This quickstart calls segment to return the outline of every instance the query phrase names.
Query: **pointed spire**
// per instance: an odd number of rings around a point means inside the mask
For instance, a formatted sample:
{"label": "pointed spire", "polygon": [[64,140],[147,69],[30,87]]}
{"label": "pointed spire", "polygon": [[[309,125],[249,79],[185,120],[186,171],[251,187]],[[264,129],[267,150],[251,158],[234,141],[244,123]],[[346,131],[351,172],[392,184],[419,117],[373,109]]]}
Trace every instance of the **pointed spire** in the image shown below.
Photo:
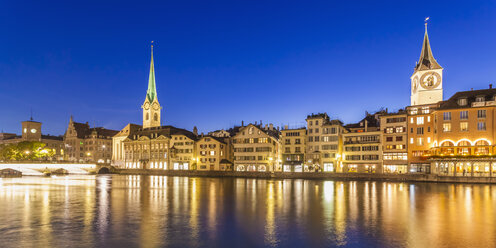
{"label": "pointed spire", "polygon": [[425,23],[425,32],[424,37],[421,54],[418,62],[415,68],[415,71],[419,71],[433,69],[442,69],[442,67],[438,64],[433,55],[430,45],[427,29],[427,20],[430,18],[426,18]]}
{"label": "pointed spire", "polygon": [[151,51],[151,60],[150,67],[149,78],[147,94],[147,98],[151,103],[157,96],[155,79],[154,67],[153,54],[153,42],[152,40]]}

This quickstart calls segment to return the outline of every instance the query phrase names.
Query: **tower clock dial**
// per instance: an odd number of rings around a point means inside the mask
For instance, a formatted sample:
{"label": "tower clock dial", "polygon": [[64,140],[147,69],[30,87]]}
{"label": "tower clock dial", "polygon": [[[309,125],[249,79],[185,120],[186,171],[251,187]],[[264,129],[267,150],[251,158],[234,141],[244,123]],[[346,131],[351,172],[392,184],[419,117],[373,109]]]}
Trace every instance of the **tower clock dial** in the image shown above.
{"label": "tower clock dial", "polygon": [[150,107],[150,105],[147,101],[144,105],[144,109],[149,109]]}
{"label": "tower clock dial", "polygon": [[435,72],[428,72],[430,73],[426,73],[421,77],[420,82],[421,86],[425,89],[433,89],[437,87],[441,82],[441,78],[439,74]]}
{"label": "tower clock dial", "polygon": [[158,103],[154,102],[152,105],[152,106],[154,110],[158,110],[159,108],[159,107]]}

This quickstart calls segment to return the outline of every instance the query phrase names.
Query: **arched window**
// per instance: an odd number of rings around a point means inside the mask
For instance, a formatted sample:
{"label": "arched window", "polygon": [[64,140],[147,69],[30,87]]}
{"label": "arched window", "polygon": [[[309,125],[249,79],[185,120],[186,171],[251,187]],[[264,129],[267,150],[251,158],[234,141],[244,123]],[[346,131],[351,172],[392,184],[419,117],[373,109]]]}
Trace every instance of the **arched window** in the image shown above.
{"label": "arched window", "polygon": [[441,146],[444,147],[450,147],[454,146],[454,143],[451,141],[445,141],[441,143]]}
{"label": "arched window", "polygon": [[458,146],[471,146],[471,143],[465,140],[460,141],[458,142]]}
{"label": "arched window", "polygon": [[146,113],[146,120],[149,120],[149,113]]}
{"label": "arched window", "polygon": [[158,114],[156,113],[154,113],[154,121],[158,121]]}
{"label": "arched window", "polygon": [[485,140],[478,140],[475,144],[475,146],[489,146],[489,142]]}

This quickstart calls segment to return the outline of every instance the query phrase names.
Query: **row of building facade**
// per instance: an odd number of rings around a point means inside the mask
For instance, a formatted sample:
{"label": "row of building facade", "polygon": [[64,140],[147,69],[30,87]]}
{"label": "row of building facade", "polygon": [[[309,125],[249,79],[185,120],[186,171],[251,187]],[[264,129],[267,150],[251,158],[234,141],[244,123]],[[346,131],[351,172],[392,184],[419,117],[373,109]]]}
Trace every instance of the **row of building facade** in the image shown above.
{"label": "row of building facade", "polygon": [[[433,57],[426,28],[420,57],[411,76],[411,105],[392,113],[385,109],[372,113],[367,113],[358,123],[346,124],[323,113],[307,115],[306,125],[294,128],[282,127],[254,122],[233,127],[228,130],[219,130],[200,135],[195,127],[193,131],[161,124],[161,108],[156,88],[152,45],[152,50],[148,88],[143,106],[143,125],[129,124],[119,131],[96,127],[92,128],[86,123],[74,122],[72,116],[65,134],[57,139],[57,159],[78,162],[106,163],[125,169],[229,171],[264,172],[268,171],[283,172],[375,173],[429,173],[451,176],[496,176],[496,149],[494,145],[496,130],[495,121],[496,91],[490,84],[489,89],[462,91],[443,101],[443,69]],[[29,121],[23,123],[23,138],[6,134],[0,135],[0,143],[25,138],[43,140],[40,123]]]}

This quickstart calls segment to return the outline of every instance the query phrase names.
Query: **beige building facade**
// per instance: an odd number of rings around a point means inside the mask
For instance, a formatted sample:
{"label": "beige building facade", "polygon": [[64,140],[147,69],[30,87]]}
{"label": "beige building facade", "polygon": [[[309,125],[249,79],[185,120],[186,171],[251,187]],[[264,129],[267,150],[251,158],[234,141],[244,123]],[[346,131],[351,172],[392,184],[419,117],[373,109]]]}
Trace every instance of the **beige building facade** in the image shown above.
{"label": "beige building facade", "polygon": [[74,122],[72,115],[71,117],[67,129],[64,135],[65,159],[72,162],[85,163],[103,163],[110,164],[112,157],[112,137],[118,133],[118,131],[99,127],[91,128],[88,123],[82,123]]}
{"label": "beige building facade", "polygon": [[380,116],[380,127],[383,132],[382,136],[383,162],[383,173],[396,173],[403,174],[408,173],[408,169],[407,132],[407,115],[406,111],[402,110],[396,113],[388,113]]}
{"label": "beige building facade", "polygon": [[280,138],[281,142],[282,150],[281,148],[282,156],[282,166],[284,172],[299,172],[308,171],[308,166],[305,165],[306,135],[307,129],[305,128],[288,129],[286,126],[281,132]]}
{"label": "beige building facade", "polygon": [[250,124],[240,128],[238,133],[233,137],[234,161],[234,169],[237,171],[257,171],[261,172],[270,171],[282,171],[280,152],[279,131],[273,128],[272,124],[268,127],[264,128],[255,124]]}
{"label": "beige building facade", "polygon": [[221,138],[213,136],[204,136],[199,138],[196,143],[197,159],[198,167],[197,165],[197,170],[208,171],[233,171],[233,166],[231,155],[229,138]]}

